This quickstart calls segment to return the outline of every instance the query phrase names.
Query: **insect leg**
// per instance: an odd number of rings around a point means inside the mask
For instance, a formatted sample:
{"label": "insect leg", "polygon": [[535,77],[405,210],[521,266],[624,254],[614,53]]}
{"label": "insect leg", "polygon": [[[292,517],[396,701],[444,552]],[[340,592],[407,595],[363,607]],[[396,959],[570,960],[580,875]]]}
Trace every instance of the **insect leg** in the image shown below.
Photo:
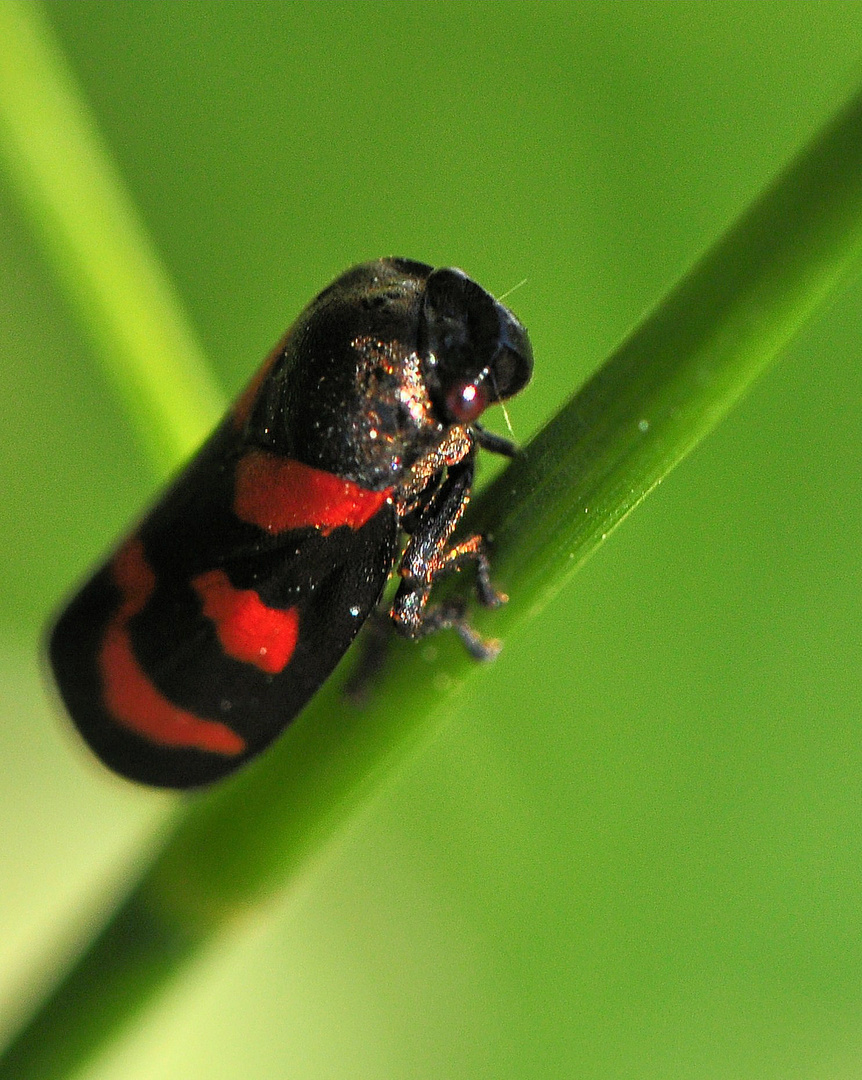
{"label": "insect leg", "polygon": [[478,446],[490,452],[495,453],[511,458],[518,454],[518,448],[512,441],[487,430],[478,423],[472,423],[471,432]]}
{"label": "insect leg", "polygon": [[467,622],[463,599],[448,599],[429,611],[427,607],[433,584],[441,578],[460,569],[469,561],[476,564],[476,588],[479,601],[485,606],[494,607],[506,601],[505,595],[496,591],[490,582],[490,569],[484,538],[477,534],[449,547],[449,541],[468,504],[474,473],[474,457],[472,453],[448,469],[446,477],[413,524],[413,533],[402,558],[400,569],[401,582],[392,605],[391,616],[399,632],[410,638],[420,638],[441,629],[451,628],[456,630],[470,653],[480,659],[488,659],[499,651],[499,642],[484,642]]}

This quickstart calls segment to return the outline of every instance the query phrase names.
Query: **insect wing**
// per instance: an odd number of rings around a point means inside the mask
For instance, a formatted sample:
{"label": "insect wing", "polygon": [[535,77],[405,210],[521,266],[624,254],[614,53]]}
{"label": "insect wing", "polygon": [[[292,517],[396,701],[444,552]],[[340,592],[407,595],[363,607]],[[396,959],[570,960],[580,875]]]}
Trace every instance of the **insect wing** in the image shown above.
{"label": "insect wing", "polygon": [[[268,745],[296,715],[331,672],[378,601],[397,553],[397,522],[392,508],[378,492],[357,511],[355,498],[325,501],[327,519],[316,484],[339,491],[351,485],[284,459],[242,451],[230,422],[216,433],[138,529],[73,599],[52,630],[49,652],[63,700],[81,733],[107,765],[133,780],[186,789],[224,777]],[[265,515],[266,529],[253,516]]]}
{"label": "insect wing", "polygon": [[470,627],[461,604],[427,607],[435,580],[469,562],[476,563],[478,599],[490,607],[502,601],[490,582],[484,538],[451,539],[469,499],[475,446],[511,453],[510,444],[487,436],[475,423],[487,406],[517,393],[531,377],[532,353],[526,332],[512,314],[462,271],[393,258],[362,264],[341,275],[309,304],[246,388],[221,426],[133,534],[72,601],[53,628],[49,650],[59,688],[75,723],[103,761],[127,777],[161,786],[194,787],[228,774],[271,742],[328,676],[377,602],[396,557],[400,527],[409,535],[391,615],[396,628],[410,638],[453,627],[478,658],[494,654]]}

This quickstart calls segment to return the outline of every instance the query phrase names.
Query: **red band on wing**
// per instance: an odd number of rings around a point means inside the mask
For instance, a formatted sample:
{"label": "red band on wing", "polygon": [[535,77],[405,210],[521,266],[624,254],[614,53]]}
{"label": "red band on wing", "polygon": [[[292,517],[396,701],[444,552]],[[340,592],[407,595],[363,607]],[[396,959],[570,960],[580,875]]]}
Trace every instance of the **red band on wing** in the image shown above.
{"label": "red band on wing", "polygon": [[152,742],[163,746],[199,749],[227,756],[236,756],[245,750],[245,740],[221,722],[199,717],[173,704],[154,685],[138,663],[127,628],[128,621],[144,607],[156,584],[155,574],[147,562],[140,539],[132,538],[115,556],[112,566],[113,576],[123,596],[120,608],[108,624],[98,657],[99,668],[103,682],[106,707],[119,723]]}
{"label": "red band on wing", "polygon": [[191,583],[202,600],[204,615],[214,623],[224,652],[236,660],[252,664],[268,674],[277,674],[285,668],[295,649],[299,630],[299,615],[295,606],[285,610],[266,607],[255,590],[235,590],[224,571],[213,570],[196,577]]}
{"label": "red band on wing", "polygon": [[390,497],[391,489],[371,491],[331,473],[261,450],[247,452],[237,464],[234,511],[241,520],[256,525],[272,534],[303,527],[315,527],[325,535],[340,525],[358,529],[368,521]]}

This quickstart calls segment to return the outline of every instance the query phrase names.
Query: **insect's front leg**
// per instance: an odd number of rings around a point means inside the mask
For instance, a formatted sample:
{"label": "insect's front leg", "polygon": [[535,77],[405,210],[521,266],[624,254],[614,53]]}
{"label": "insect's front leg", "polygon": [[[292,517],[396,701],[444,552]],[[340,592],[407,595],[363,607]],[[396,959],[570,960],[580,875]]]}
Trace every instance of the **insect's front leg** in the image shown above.
{"label": "insect's front leg", "polygon": [[478,659],[490,659],[500,650],[499,642],[484,640],[471,628],[466,618],[463,598],[450,598],[429,610],[428,603],[433,585],[436,581],[470,563],[476,565],[476,587],[478,599],[484,606],[496,607],[508,598],[495,590],[490,580],[490,567],[484,538],[478,534],[452,545],[450,539],[468,504],[474,473],[474,455],[470,453],[455,465],[450,466],[445,479],[411,525],[412,535],[403,555],[399,571],[401,579],[391,610],[392,620],[400,633],[415,640],[438,630],[451,628],[456,630],[472,656]]}
{"label": "insect's front leg", "polygon": [[487,430],[478,423],[474,423],[471,427],[471,432],[476,444],[483,449],[510,458],[515,457],[518,453],[518,448],[512,441]]}

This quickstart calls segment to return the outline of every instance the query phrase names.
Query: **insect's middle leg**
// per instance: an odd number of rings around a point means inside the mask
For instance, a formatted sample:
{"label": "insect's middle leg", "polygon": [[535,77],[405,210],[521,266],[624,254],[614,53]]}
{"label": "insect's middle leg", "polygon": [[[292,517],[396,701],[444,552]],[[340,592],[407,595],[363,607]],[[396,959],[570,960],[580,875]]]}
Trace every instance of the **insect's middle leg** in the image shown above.
{"label": "insect's middle leg", "polygon": [[464,601],[459,598],[448,599],[436,607],[427,608],[432,586],[441,578],[473,562],[476,567],[476,588],[479,602],[493,608],[508,599],[491,585],[489,563],[484,538],[477,534],[449,547],[449,541],[468,504],[474,469],[472,454],[449,469],[446,478],[417,520],[400,565],[401,581],[391,608],[391,617],[399,632],[411,638],[420,638],[441,629],[455,628],[471,655],[480,659],[489,659],[499,651],[499,642],[485,642],[469,625],[466,618]]}

